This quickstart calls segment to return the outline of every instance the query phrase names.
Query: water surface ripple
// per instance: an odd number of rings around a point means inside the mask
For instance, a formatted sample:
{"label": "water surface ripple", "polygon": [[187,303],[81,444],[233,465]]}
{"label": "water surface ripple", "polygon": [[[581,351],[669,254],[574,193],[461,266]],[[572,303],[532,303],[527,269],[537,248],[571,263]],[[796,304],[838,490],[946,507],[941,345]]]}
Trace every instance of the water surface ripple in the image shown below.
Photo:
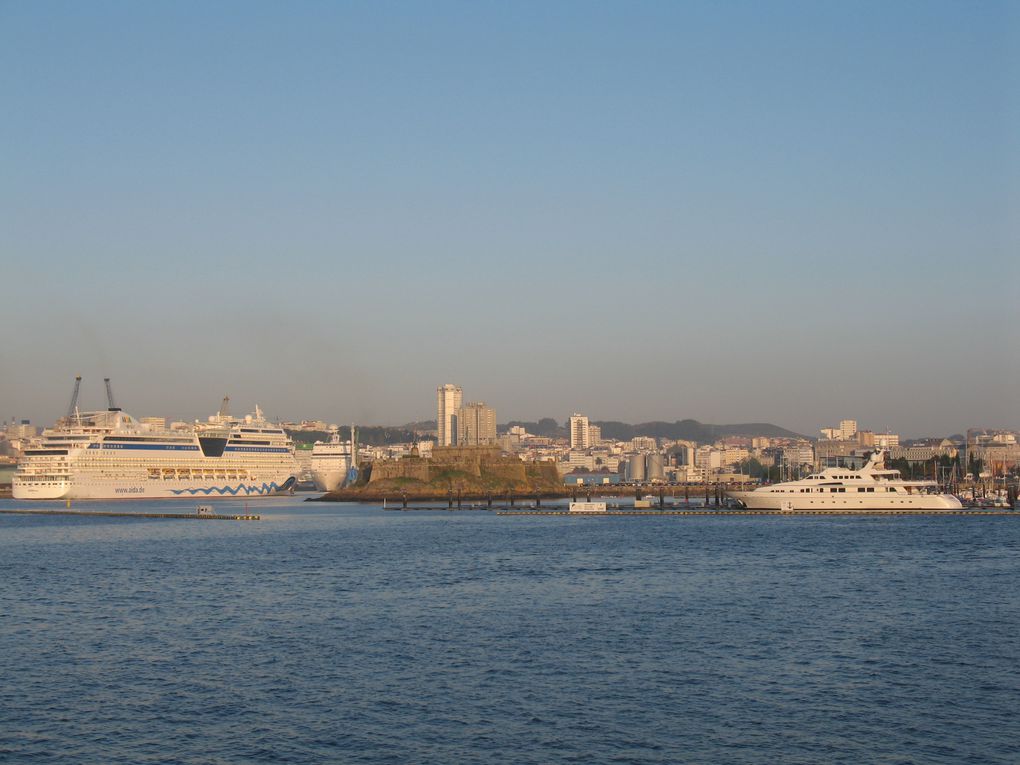
{"label": "water surface ripple", "polygon": [[[0,516],[0,761],[32,763],[879,763],[1020,763],[1020,518],[570,518],[498,517],[484,513],[386,513],[367,507],[310,505],[287,499],[260,502],[261,523]],[[193,510],[192,503],[164,503],[158,509]]]}

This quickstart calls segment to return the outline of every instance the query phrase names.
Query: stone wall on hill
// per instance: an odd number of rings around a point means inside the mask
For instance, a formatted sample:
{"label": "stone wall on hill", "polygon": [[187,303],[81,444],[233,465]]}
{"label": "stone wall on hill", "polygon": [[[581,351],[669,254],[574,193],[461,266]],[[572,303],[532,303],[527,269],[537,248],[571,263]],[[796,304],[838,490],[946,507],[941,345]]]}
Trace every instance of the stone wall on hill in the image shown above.
{"label": "stone wall on hill", "polygon": [[394,460],[384,460],[373,463],[371,472],[370,483],[391,479],[411,479],[428,483],[441,474],[455,472],[479,478],[483,477],[523,483],[530,477],[541,478],[546,476],[540,471],[529,477],[529,466],[516,457],[503,456],[499,446],[478,446],[474,447],[434,447],[431,458],[426,459],[414,454]]}

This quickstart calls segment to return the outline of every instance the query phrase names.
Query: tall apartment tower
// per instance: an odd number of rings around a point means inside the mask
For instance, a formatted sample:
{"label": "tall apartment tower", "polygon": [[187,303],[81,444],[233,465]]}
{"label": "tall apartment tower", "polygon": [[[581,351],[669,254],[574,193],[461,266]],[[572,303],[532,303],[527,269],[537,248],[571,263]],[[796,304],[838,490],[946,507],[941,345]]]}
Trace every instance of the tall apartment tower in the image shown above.
{"label": "tall apartment tower", "polygon": [[591,447],[591,440],[590,427],[588,417],[575,412],[569,419],[570,445],[571,450],[579,449],[587,449]]}
{"label": "tall apartment tower", "polygon": [[456,444],[457,434],[457,414],[462,405],[463,393],[461,387],[451,384],[447,384],[437,387],[437,414],[438,446],[451,446]]}
{"label": "tall apartment tower", "polygon": [[839,427],[840,435],[840,440],[851,440],[855,438],[857,431],[857,420],[842,420]]}
{"label": "tall apartment tower", "polygon": [[494,409],[487,406],[482,402],[464,404],[457,412],[457,446],[469,446],[490,445],[496,443],[496,417]]}

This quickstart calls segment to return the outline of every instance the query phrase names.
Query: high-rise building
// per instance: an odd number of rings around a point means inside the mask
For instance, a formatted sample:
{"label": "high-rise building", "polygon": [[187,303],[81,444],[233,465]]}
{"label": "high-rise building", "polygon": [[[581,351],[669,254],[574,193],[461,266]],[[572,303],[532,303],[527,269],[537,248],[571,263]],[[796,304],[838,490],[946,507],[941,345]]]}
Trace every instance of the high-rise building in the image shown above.
{"label": "high-rise building", "polygon": [[481,402],[467,404],[459,408],[456,417],[457,435],[456,446],[467,446],[490,445],[496,443],[496,417],[494,409]]}
{"label": "high-rise building", "polygon": [[591,448],[599,445],[602,441],[601,432],[601,427],[593,424],[589,423],[589,439]]}
{"label": "high-rise building", "polygon": [[841,420],[839,428],[840,433],[839,438],[841,440],[850,440],[854,438],[857,432],[857,420]]}
{"label": "high-rise building", "polygon": [[451,384],[444,384],[437,389],[437,437],[439,446],[450,446],[456,444],[457,434],[457,412],[461,408],[463,393],[461,387]]}
{"label": "high-rise building", "polygon": [[591,447],[591,440],[590,427],[588,417],[578,413],[573,413],[569,419],[570,447],[572,450],[579,449],[587,449]]}

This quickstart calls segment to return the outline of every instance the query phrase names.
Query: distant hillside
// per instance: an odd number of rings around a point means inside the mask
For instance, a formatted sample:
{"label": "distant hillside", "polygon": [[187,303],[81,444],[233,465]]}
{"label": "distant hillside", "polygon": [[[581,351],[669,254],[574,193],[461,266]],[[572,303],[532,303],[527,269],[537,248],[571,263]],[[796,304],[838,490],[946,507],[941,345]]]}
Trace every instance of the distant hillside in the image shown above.
{"label": "distant hillside", "polygon": [[568,432],[566,427],[561,425],[555,420],[551,418],[543,418],[536,422],[522,421],[510,421],[504,425],[500,425],[498,429],[501,433],[513,426],[523,426],[527,432],[533,435],[554,438],[564,438],[568,436]]}
{"label": "distant hillside", "polygon": [[[646,436],[676,440],[687,440],[702,443],[711,443],[726,436],[802,437],[796,433],[768,423],[753,423],[720,425],[704,424],[694,420],[689,419],[671,423],[662,421],[657,421],[633,425],[614,421],[596,421],[592,423],[600,426],[604,439],[628,441],[637,436]],[[388,445],[411,442],[424,431],[435,430],[435,421],[423,421],[398,427],[376,426],[358,426],[358,441],[367,445]],[[554,438],[566,438],[569,434],[566,426],[551,418],[543,418],[536,422],[512,421],[498,426],[499,432],[505,432],[509,427],[517,425],[524,427],[530,434]],[[311,443],[317,440],[328,440],[328,434],[320,431],[287,431],[297,443]],[[340,437],[346,441],[349,437],[349,428],[343,425],[340,429]]]}
{"label": "distant hillside", "polygon": [[[364,445],[379,446],[413,442],[416,438],[416,431],[405,426],[401,427],[371,426],[356,426],[358,442]],[[317,441],[329,441],[329,434],[323,431],[291,431],[286,431],[296,443],[313,443]],[[342,426],[339,430],[340,439],[347,441],[350,437],[350,430],[348,426]]]}
{"label": "distant hillside", "polygon": [[602,428],[602,438],[616,440],[630,440],[636,436],[645,436],[678,440],[687,440],[702,443],[710,443],[727,436],[800,438],[799,434],[769,423],[750,423],[719,425],[706,424],[690,419],[672,422],[657,421],[633,425],[612,421],[598,421],[594,423]]}
{"label": "distant hillside", "polygon": [[409,430],[419,432],[435,431],[438,428],[436,420],[427,420],[421,421],[412,422],[399,426],[400,429]]}

